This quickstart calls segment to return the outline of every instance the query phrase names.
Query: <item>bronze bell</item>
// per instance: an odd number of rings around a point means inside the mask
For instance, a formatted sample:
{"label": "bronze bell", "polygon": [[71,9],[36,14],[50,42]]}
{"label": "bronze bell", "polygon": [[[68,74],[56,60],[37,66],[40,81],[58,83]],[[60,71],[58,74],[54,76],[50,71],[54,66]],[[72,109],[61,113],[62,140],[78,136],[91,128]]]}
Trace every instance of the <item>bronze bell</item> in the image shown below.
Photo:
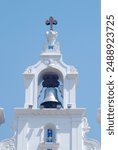
{"label": "bronze bell", "polygon": [[40,106],[42,108],[61,108],[62,106],[61,102],[58,100],[57,93],[57,89],[56,88],[48,87],[50,88],[46,88],[44,92],[44,99]]}

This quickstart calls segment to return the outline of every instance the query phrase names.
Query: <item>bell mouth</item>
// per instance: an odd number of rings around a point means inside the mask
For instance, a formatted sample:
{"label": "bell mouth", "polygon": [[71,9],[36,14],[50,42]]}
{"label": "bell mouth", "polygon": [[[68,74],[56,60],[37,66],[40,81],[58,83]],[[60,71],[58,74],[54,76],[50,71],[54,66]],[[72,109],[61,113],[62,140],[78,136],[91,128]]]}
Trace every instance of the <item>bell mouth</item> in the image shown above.
{"label": "bell mouth", "polygon": [[40,108],[62,108],[62,106],[61,102],[57,101],[59,102],[51,101],[45,101],[47,102],[43,102],[40,106]]}

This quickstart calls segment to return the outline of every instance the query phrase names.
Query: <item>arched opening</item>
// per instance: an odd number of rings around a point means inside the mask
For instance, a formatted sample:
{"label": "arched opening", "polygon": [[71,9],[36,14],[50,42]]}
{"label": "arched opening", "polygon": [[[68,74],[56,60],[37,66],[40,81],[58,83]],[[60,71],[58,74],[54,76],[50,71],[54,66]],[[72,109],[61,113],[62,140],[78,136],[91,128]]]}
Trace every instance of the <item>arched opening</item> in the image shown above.
{"label": "arched opening", "polygon": [[63,106],[62,107],[63,101],[63,77],[62,73],[58,70],[53,68],[49,68],[44,70],[39,74],[38,81],[38,106],[41,108],[62,108]]}
{"label": "arched opening", "polygon": [[47,124],[44,129],[44,140],[45,142],[54,143],[56,142],[56,129],[55,125],[51,124]]}

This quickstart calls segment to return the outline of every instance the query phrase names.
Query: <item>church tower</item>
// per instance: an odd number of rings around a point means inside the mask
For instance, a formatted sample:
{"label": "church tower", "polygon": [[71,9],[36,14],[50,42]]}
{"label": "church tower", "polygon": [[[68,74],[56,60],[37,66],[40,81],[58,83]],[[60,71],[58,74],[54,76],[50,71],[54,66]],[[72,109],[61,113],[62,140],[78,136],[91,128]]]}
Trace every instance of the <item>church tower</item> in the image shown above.
{"label": "church tower", "polygon": [[57,38],[58,33],[53,30],[53,25],[57,25],[57,21],[51,16],[46,22],[47,25],[50,25],[50,30],[46,32],[47,44],[44,46],[40,55],[40,61],[34,65],[28,67],[23,73],[25,86],[25,99],[24,108],[15,108],[15,116],[16,116],[14,128],[15,134],[14,138],[15,144],[14,149],[19,150],[100,150],[99,143],[95,140],[91,140],[85,137],[90,128],[87,121],[86,114],[86,108],[77,108],[76,101],[76,92],[78,85],[78,73],[75,67],[68,65],[64,63],[60,49],[59,41],[58,43]]}

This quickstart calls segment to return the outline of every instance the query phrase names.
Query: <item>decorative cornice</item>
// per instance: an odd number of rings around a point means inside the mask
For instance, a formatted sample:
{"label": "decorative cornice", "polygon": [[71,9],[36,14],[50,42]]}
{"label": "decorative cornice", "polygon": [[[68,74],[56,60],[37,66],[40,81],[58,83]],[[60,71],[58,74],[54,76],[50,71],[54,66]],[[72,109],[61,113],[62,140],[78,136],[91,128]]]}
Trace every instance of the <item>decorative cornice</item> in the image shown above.
{"label": "decorative cornice", "polygon": [[34,116],[43,115],[53,115],[51,116],[55,115],[53,116],[58,115],[65,116],[63,115],[67,116],[69,115],[70,116],[74,116],[72,115],[79,117],[84,117],[86,114],[86,110],[85,108],[71,109],[32,109],[28,108],[30,109],[20,108],[15,108],[14,111],[15,109],[15,113],[17,117],[26,115],[30,116],[28,115],[36,115]]}

